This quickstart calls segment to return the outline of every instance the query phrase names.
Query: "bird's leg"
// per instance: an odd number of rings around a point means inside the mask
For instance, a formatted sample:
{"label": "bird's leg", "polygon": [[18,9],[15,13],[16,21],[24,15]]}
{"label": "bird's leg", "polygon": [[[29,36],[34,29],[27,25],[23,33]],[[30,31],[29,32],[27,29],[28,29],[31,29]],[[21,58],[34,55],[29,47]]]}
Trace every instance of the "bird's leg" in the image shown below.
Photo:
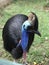
{"label": "bird's leg", "polygon": [[15,62],[16,62],[15,58],[14,61]]}
{"label": "bird's leg", "polygon": [[28,63],[26,61],[27,52],[23,52],[23,64],[28,65]]}
{"label": "bird's leg", "polygon": [[19,59],[14,59],[14,61],[15,63],[19,61]]}

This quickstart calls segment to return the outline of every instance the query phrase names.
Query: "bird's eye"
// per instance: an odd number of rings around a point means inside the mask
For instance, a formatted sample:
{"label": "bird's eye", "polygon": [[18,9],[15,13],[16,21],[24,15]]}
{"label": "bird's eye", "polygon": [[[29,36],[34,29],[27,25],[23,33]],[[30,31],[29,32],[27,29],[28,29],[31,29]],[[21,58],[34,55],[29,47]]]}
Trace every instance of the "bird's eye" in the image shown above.
{"label": "bird's eye", "polygon": [[23,28],[25,28],[25,25],[23,25]]}

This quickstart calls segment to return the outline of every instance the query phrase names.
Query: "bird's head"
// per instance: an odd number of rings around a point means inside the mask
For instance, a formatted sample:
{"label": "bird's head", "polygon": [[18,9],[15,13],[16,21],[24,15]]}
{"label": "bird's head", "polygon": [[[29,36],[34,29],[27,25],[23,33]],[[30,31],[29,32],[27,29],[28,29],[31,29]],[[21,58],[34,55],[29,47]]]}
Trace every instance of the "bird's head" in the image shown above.
{"label": "bird's head", "polygon": [[38,30],[38,26],[39,22],[38,24],[38,19],[36,14],[32,12],[31,11],[29,15],[28,16],[29,21],[30,20],[32,21],[30,21],[33,33],[39,35],[41,38],[41,35],[39,31]]}

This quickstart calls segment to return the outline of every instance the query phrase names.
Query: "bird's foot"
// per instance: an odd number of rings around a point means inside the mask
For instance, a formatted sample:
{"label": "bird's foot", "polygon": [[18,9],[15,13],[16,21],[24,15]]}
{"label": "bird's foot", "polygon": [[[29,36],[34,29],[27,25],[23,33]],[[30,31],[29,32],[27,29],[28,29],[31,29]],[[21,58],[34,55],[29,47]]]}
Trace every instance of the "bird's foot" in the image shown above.
{"label": "bird's foot", "polygon": [[28,65],[28,63],[27,62],[23,62],[23,65]]}

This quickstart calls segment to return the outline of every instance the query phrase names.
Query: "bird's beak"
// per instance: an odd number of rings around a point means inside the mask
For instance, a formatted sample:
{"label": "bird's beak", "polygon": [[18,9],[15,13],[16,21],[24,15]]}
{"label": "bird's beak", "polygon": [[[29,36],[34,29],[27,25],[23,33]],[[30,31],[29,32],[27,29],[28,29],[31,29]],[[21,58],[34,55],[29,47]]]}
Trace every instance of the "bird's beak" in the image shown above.
{"label": "bird's beak", "polygon": [[33,30],[33,32],[41,37],[41,35],[39,31],[37,31]]}

